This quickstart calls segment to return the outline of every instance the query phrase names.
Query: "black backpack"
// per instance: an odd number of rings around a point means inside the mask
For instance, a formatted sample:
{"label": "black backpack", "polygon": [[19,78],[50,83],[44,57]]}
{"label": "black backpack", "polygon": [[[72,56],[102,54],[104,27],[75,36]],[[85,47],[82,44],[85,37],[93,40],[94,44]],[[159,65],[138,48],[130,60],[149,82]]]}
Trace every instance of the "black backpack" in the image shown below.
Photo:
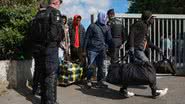
{"label": "black backpack", "polygon": [[29,26],[29,31],[26,37],[25,38],[25,43],[24,41],[26,51],[29,52],[31,52],[31,54],[40,53],[44,52],[44,51],[49,40],[48,37],[49,37],[48,35],[48,31],[50,28],[50,12],[52,11],[46,10],[41,10],[43,11],[39,11],[36,15],[30,22],[28,28]]}
{"label": "black backpack", "polygon": [[32,41],[37,43],[44,44],[48,41],[48,33],[47,33],[50,28],[50,22],[51,24],[50,19],[50,12],[52,11],[46,10],[41,10],[43,11],[39,11],[35,17],[31,22],[30,31],[31,29],[31,34],[30,34]]}

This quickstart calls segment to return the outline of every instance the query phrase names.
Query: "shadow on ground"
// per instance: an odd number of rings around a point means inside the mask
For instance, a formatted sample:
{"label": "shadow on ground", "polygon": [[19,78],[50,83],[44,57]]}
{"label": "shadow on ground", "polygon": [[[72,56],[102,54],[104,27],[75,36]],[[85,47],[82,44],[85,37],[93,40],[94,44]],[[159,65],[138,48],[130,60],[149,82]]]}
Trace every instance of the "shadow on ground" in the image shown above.
{"label": "shadow on ground", "polygon": [[23,87],[25,88],[19,88],[14,90],[16,91],[21,95],[25,97],[26,99],[27,100],[31,102],[33,103],[31,104],[39,104],[40,102],[40,98],[36,97],[37,96],[32,95],[32,90],[27,87]]}
{"label": "shadow on ground", "polygon": [[[104,98],[113,99],[127,99],[119,93],[119,90],[117,90],[109,88],[103,88],[105,89],[101,88],[96,88],[94,87],[89,89],[85,88],[83,84],[76,84],[81,88],[76,88],[76,90],[80,91],[84,94],[88,95],[93,96]],[[140,89],[144,90],[148,88],[148,86],[146,85],[130,85],[128,88]],[[152,98],[151,96],[145,95],[136,94],[135,96],[139,97],[148,98]]]}

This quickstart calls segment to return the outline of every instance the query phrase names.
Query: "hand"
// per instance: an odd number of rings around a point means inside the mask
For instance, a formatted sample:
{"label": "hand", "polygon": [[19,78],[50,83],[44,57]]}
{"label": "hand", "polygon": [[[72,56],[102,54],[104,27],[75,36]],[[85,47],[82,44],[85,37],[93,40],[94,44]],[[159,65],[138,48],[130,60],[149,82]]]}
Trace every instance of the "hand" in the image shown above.
{"label": "hand", "polygon": [[86,57],[86,51],[84,50],[82,50],[82,56],[85,57]]}
{"label": "hand", "polygon": [[159,49],[158,51],[160,55],[164,55],[163,51],[161,50],[163,49]]}
{"label": "hand", "polygon": [[123,49],[124,48],[124,44],[123,43],[120,47],[120,49]]}
{"label": "hand", "polygon": [[128,50],[128,54],[131,56],[135,55],[134,54],[134,48],[132,47]]}
{"label": "hand", "polygon": [[128,53],[130,56],[130,61],[133,62],[135,61],[134,49],[135,48],[131,47],[128,52]]}

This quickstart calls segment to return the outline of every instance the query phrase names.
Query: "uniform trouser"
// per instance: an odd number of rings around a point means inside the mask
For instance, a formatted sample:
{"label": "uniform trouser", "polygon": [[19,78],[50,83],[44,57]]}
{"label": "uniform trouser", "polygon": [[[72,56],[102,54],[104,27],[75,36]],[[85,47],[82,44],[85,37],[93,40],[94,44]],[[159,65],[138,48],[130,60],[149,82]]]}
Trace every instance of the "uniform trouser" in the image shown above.
{"label": "uniform trouser", "polygon": [[119,53],[120,47],[122,43],[122,42],[121,38],[113,38],[113,46],[110,51],[111,53],[111,63],[114,63],[118,61],[119,59]]}
{"label": "uniform trouser", "polygon": [[[149,68],[148,72],[149,70],[149,73],[153,73],[151,75],[153,76],[149,76],[148,79],[149,82],[148,83],[151,89],[152,93],[152,95],[155,95],[156,93],[157,88],[156,81],[156,73],[155,69],[152,64],[152,63],[149,62],[149,60],[145,54],[144,51],[140,50],[136,50],[134,51],[135,57],[136,59],[134,60],[141,62],[142,61],[147,62]],[[122,89],[123,89],[127,90],[128,83],[124,83]]]}
{"label": "uniform trouser", "polygon": [[119,48],[115,47],[111,49],[111,63],[116,63],[119,59]]}
{"label": "uniform trouser", "polygon": [[95,65],[96,66],[98,67],[97,74],[97,81],[101,81],[104,77],[103,67],[104,55],[104,51],[95,52],[93,51],[88,51],[88,67],[87,76],[87,80],[90,80],[93,74],[93,70],[97,70],[96,69]]}
{"label": "uniform trouser", "polygon": [[33,78],[32,92],[34,94],[35,94],[38,88],[39,83],[40,85],[41,71],[41,66],[39,65],[40,61],[42,62],[41,58],[42,59],[43,58],[35,57],[34,58],[35,62],[35,66]]}
{"label": "uniform trouser", "polygon": [[45,52],[45,55],[43,56],[39,56],[35,59],[39,61],[38,62],[37,64],[41,71],[40,70],[41,74],[40,82],[41,84],[41,104],[56,104],[56,89],[57,81],[56,72],[59,64],[58,63],[58,49],[57,47],[55,48],[47,48]]}

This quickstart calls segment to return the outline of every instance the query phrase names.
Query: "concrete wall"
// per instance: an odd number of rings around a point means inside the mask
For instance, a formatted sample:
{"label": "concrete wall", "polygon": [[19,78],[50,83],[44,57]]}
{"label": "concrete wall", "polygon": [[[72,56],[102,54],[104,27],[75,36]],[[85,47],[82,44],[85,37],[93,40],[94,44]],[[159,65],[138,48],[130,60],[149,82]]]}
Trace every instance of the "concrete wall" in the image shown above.
{"label": "concrete wall", "polygon": [[34,67],[34,61],[32,60],[16,61],[12,61],[6,60],[8,61],[0,61],[0,86],[5,86],[9,88],[17,88],[26,86],[27,81],[31,81],[32,79]]}

